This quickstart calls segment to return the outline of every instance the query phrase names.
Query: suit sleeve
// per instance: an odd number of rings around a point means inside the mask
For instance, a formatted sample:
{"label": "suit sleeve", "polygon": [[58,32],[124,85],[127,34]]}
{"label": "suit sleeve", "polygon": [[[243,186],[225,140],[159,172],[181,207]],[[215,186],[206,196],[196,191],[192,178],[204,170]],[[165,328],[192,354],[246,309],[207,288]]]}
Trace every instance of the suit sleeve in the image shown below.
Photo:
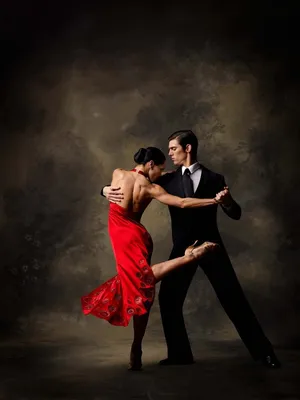
{"label": "suit sleeve", "polygon": [[105,197],[103,191],[106,186],[111,186],[108,184],[102,187],[100,192],[101,196]]}
{"label": "suit sleeve", "polygon": [[[232,202],[230,206],[227,206],[221,205],[223,211],[231,218],[235,220],[239,220],[241,217],[242,212],[241,209],[240,205],[232,198]],[[226,185],[227,187],[224,176],[220,176],[220,181],[218,186],[220,187],[219,190],[219,191],[223,190]]]}

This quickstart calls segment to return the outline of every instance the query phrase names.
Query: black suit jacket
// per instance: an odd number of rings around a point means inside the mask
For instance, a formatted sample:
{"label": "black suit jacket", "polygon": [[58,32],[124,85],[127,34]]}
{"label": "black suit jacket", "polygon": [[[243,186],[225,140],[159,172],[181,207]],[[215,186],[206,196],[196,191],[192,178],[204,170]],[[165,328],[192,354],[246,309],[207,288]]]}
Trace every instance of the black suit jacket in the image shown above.
{"label": "black suit jacket", "polygon": [[[198,238],[200,242],[207,241],[213,241],[223,245],[219,232],[217,224],[217,214],[218,204],[215,205],[190,209],[185,209],[169,206],[169,210],[171,218],[172,232],[173,242],[175,247],[184,248],[192,243]],[[198,187],[193,197],[200,198],[214,198],[219,191],[223,190],[226,185],[224,176],[214,172],[201,165],[202,171],[201,179]],[[185,197],[183,188],[181,167],[174,172],[166,174],[160,177],[155,183],[160,185],[169,193],[181,197]],[[232,206],[229,208],[222,207],[225,213],[230,217],[234,219],[239,219],[241,215],[241,207],[233,200]]]}

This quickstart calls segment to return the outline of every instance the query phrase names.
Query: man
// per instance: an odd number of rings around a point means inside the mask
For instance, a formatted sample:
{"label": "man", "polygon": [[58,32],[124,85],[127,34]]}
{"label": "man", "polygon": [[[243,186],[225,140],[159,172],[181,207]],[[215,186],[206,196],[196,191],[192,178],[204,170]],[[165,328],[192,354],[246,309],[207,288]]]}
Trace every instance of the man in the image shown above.
{"label": "man", "polygon": [[[217,242],[220,246],[220,250],[213,255],[207,256],[200,265],[213,287],[222,306],[236,328],[245,345],[254,359],[262,361],[264,365],[274,369],[280,367],[280,363],[275,355],[271,344],[264,334],[245,296],[237,278],[219,233],[217,225],[217,205],[205,208],[193,209],[181,209],[169,206],[172,228],[173,247],[170,257],[172,259],[183,255],[186,247],[198,239],[200,243],[207,241]],[[159,178],[156,183],[163,187],[168,193],[182,197],[210,198],[216,196],[223,211],[232,219],[239,220],[241,216],[241,208],[232,197],[223,176],[212,171],[200,164],[197,160],[198,139],[191,130],[180,130],[172,134],[169,138],[169,155],[177,169],[174,173],[168,173]],[[193,356],[186,330],[183,315],[183,305],[189,287],[198,265],[194,265],[173,272],[162,280],[159,295],[159,301],[162,320],[168,351],[168,358],[160,361],[160,365],[190,364],[194,362]],[[121,195],[116,188],[112,188],[105,186],[100,193],[115,203]]]}

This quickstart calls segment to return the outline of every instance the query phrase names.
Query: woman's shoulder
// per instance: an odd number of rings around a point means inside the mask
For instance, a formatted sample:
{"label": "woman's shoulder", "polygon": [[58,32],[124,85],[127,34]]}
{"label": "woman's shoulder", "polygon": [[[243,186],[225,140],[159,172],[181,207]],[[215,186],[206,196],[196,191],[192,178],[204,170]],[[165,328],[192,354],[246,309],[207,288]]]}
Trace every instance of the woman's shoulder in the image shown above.
{"label": "woman's shoulder", "polygon": [[113,170],[113,176],[116,177],[121,178],[127,176],[131,175],[130,174],[130,171],[120,168],[117,168]]}
{"label": "woman's shoulder", "polygon": [[131,170],[127,170],[120,168],[116,168],[113,172],[113,179],[118,180],[122,180],[128,182],[128,183],[133,181],[137,184],[141,186],[146,186],[150,183],[149,182],[147,178],[140,174],[134,174]]}

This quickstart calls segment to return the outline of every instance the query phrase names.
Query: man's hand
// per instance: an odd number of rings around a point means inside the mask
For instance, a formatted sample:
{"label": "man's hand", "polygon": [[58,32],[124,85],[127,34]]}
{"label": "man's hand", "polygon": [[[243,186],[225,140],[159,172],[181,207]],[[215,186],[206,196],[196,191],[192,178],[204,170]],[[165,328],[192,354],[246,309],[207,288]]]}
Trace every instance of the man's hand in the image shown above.
{"label": "man's hand", "polygon": [[106,186],[105,188],[104,186],[103,193],[107,200],[113,203],[117,203],[121,202],[124,198],[124,196],[122,192],[120,191],[120,187],[110,186]]}
{"label": "man's hand", "polygon": [[232,198],[232,197],[229,191],[229,189],[227,186],[223,188],[225,189],[216,194],[215,199],[217,202],[217,203],[221,204],[226,207],[230,207],[231,206],[233,201]]}
{"label": "man's hand", "polygon": [[176,170],[172,170],[168,171],[163,171],[161,174],[161,176],[165,176],[164,175],[176,172]]}

